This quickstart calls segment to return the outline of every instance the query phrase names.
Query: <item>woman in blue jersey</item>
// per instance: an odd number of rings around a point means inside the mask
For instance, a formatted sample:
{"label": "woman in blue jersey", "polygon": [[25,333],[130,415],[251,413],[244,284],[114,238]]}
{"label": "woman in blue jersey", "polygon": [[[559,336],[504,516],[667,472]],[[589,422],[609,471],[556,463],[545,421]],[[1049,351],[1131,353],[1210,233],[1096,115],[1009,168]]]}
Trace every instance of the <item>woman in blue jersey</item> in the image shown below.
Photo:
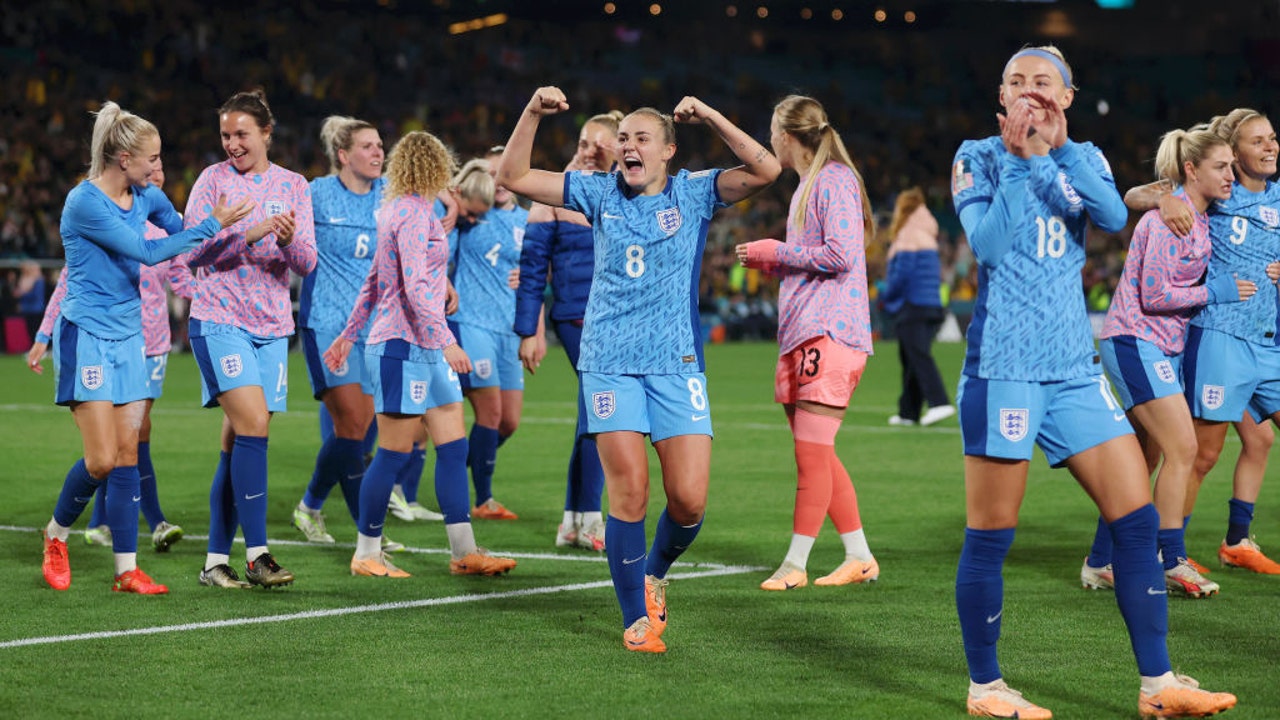
{"label": "woman in blue jersey", "polygon": [[[576,374],[586,303],[590,289],[594,255],[591,225],[583,214],[542,204],[532,205],[521,252],[514,330],[521,337],[519,355],[526,369],[535,374],[546,352],[543,306],[544,292],[549,283],[553,295],[549,314],[557,336]],[[594,436],[586,435],[586,412],[579,387],[577,421],[567,475],[567,486],[563,519],[556,532],[556,547],[579,547],[599,552],[605,549],[605,528],[601,509],[604,479]],[[611,171],[616,161],[613,145],[622,113],[616,110],[591,117],[581,128],[576,153],[567,170],[591,173]]]}
{"label": "woman in blue jersey", "polygon": [[[583,398],[588,410],[588,432],[595,435],[609,493],[610,512],[606,527],[607,553],[616,593],[622,609],[625,648],[638,652],[665,652],[661,636],[667,624],[666,574],[671,564],[692,543],[701,526],[707,497],[712,431],[697,312],[696,283],[708,224],[715,211],[766,188],[782,172],[777,158],[720,113],[694,97],[683,97],[673,112],[675,122],[709,124],[744,164],[727,170],[667,173],[676,149],[673,118],[648,107],[632,112],[620,122],[617,137],[618,170],[611,173],[564,173],[529,169],[533,140],[541,117],[569,109],[563,92],[554,86],[538,88],[521,114],[498,168],[498,182],[533,201],[583,212],[594,227],[594,276],[585,316],[579,365]],[[646,559],[645,519],[649,492],[646,433],[659,456],[667,502]]]}
{"label": "woman in blue jersey", "polygon": [[488,199],[489,209],[474,219],[462,218],[449,238],[451,277],[458,296],[458,310],[449,321],[474,366],[461,382],[475,417],[470,434],[468,460],[475,496],[472,518],[514,521],[518,516],[493,497],[492,484],[498,447],[517,430],[522,412],[524,379],[518,352],[520,339],[512,330],[515,306],[515,290],[508,285],[508,275],[517,268],[529,211],[518,205],[513,192],[494,183],[489,159],[475,159],[464,164],[452,183],[460,195],[460,206],[470,199]]}
{"label": "woman in blue jersey", "polygon": [[[66,543],[71,527],[102,482],[108,483],[107,512],[115,556],[115,591],[148,594],[167,594],[167,587],[152,580],[136,563],[140,486],[137,445],[148,389],[139,286],[139,262],[152,265],[190,249],[248,214],[253,204],[246,199],[229,208],[223,195],[212,206],[208,218],[183,232],[183,221],[159,187],[149,183],[154,172],[161,168],[159,133],[150,122],[107,101],[96,115],[91,143],[91,162],[87,178],[67,195],[60,226],[66,260],[68,292],[53,334],[56,403],[70,407],[82,437],[84,454],[67,475],[52,518],[44,530],[43,576],[53,589],[67,590],[71,579]],[[150,242],[143,237],[148,220],[170,235]]]}
{"label": "woman in blue jersey", "polygon": [[1081,286],[1086,222],[1115,233],[1125,225],[1128,216],[1102,153],[1091,144],[1070,141],[1064,112],[1075,98],[1071,72],[1060,52],[1053,46],[1022,49],[1007,62],[1000,87],[999,135],[961,144],[951,173],[954,202],[979,267],[979,297],[968,333],[968,350],[957,395],[965,456],[966,530],[954,588],[970,678],[967,704],[970,714],[990,717],[1049,718],[1052,712],[1031,703],[1005,683],[996,655],[1004,609],[1002,567],[1015,533],[1033,447],[1040,446],[1052,466],[1066,466],[1097,505],[1112,535],[1116,598],[1129,632],[1141,679],[1139,710],[1144,716],[1169,717],[1219,712],[1236,704],[1234,695],[1201,691],[1191,679],[1173,674],[1166,646],[1167,602],[1163,571],[1156,555],[1157,518],[1141,450],[1123,411],[1111,395],[1097,359]]}
{"label": "woman in blue jersey", "polygon": [[[1265,555],[1249,533],[1265,470],[1267,453],[1275,435],[1262,421],[1270,419],[1280,424],[1280,349],[1277,345],[1277,305],[1274,301],[1207,307],[1191,321],[1184,364],[1185,394],[1195,421],[1198,450],[1192,482],[1188,489],[1184,515],[1190,517],[1201,483],[1222,452],[1229,423],[1235,424],[1242,441],[1241,455],[1235,470],[1226,537],[1217,551],[1220,562],[1264,574],[1280,574],[1280,564]],[[1235,153],[1235,183],[1230,199],[1213,204],[1209,212],[1212,251],[1206,283],[1223,274],[1253,281],[1261,288],[1273,284],[1274,263],[1280,256],[1280,185],[1270,180],[1277,173],[1277,155],[1280,149],[1272,124],[1266,116],[1253,109],[1239,108],[1210,120],[1209,129],[1232,146]],[[1174,227],[1187,227],[1186,216],[1165,193],[1158,196],[1162,217]],[[1159,188],[1148,186],[1129,199],[1139,209],[1154,208]]]}

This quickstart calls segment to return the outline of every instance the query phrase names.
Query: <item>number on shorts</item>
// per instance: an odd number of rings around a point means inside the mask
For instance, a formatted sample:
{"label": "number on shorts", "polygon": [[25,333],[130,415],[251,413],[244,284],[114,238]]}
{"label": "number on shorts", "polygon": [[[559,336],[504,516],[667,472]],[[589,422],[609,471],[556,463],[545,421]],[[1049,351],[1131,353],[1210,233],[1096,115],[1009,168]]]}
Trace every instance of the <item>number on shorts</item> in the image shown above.
{"label": "number on shorts", "polygon": [[810,348],[806,350],[801,349],[801,361],[798,368],[798,375],[802,377],[816,377],[820,370],[821,351],[817,348]]}
{"label": "number on shorts", "polygon": [[281,395],[287,391],[287,367],[285,363],[278,363],[278,375],[276,387],[276,394]]}
{"label": "number on shorts", "polygon": [[690,393],[690,400],[692,408],[696,411],[701,411],[706,409],[707,405],[707,401],[704,388],[701,382],[698,378],[690,378],[687,382],[687,387]]}
{"label": "number on shorts", "polygon": [[1047,221],[1037,215],[1036,220],[1038,231],[1037,257],[1043,258],[1047,255],[1053,258],[1061,258],[1065,253],[1067,241],[1067,226],[1059,216],[1051,216]]}
{"label": "number on shorts", "polygon": [[365,233],[360,233],[356,238],[356,244],[354,253],[354,257],[358,259],[366,257],[369,253],[369,236]]}
{"label": "number on shorts", "polygon": [[162,354],[157,356],[153,359],[154,363],[150,377],[152,382],[163,382],[165,375],[165,370],[167,363],[167,354]]}
{"label": "number on shorts", "polygon": [[628,276],[634,278],[638,278],[644,274],[645,270],[644,257],[645,253],[643,247],[634,244],[627,247],[626,252],[626,261],[625,270]]}
{"label": "number on shorts", "polygon": [[1247,235],[1248,227],[1248,222],[1246,218],[1241,216],[1233,216],[1231,219],[1231,226],[1232,232],[1229,238],[1230,242],[1237,245],[1243,244]]}

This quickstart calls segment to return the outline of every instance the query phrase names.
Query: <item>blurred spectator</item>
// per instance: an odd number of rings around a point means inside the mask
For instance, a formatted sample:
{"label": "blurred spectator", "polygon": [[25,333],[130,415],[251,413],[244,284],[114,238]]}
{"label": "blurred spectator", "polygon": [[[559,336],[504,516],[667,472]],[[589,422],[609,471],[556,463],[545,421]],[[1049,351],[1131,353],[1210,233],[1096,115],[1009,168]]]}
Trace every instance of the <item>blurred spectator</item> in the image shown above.
{"label": "blurred spectator", "polygon": [[40,326],[48,296],[46,281],[40,265],[32,260],[21,264],[15,291],[18,312],[24,319],[29,339],[35,338]]}

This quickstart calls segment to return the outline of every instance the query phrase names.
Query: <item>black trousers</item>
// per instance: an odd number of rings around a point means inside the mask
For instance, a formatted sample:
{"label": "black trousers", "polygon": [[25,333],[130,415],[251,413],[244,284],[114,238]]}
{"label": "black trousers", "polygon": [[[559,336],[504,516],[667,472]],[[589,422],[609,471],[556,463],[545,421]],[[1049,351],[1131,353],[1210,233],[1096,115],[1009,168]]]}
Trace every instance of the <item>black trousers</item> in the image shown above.
{"label": "black trousers", "polygon": [[933,407],[950,404],[940,373],[931,353],[932,342],[945,317],[943,308],[906,304],[894,321],[899,345],[899,357],[902,368],[902,392],[899,398],[899,416],[905,420],[920,420],[922,402]]}

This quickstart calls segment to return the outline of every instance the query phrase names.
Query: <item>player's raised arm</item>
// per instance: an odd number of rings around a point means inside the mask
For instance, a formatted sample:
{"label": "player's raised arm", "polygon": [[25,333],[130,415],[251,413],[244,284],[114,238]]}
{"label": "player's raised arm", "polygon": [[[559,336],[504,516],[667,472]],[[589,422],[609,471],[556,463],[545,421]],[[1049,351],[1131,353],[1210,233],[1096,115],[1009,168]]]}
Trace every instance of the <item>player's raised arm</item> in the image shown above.
{"label": "player's raised arm", "polygon": [[564,205],[564,173],[530,169],[530,161],[533,142],[541,117],[568,110],[569,106],[562,90],[553,86],[548,86],[537,89],[523,111],[499,161],[496,176],[499,183],[514,192],[538,202],[558,207]]}

